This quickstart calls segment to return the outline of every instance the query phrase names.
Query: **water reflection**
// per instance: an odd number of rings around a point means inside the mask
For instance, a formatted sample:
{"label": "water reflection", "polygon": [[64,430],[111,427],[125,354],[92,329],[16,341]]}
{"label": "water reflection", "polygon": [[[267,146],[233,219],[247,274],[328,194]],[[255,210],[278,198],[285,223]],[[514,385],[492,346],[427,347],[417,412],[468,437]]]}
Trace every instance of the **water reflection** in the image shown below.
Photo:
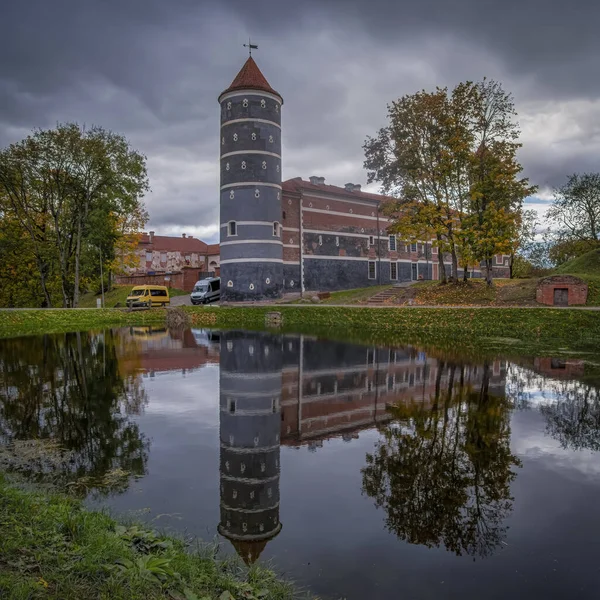
{"label": "water reflection", "polygon": [[519,461],[510,451],[510,405],[503,393],[504,373],[499,364],[475,367],[437,362],[435,369],[435,384],[429,399],[430,406],[411,400],[390,410],[395,422],[382,429],[382,437],[373,453],[367,454],[367,465],[363,469],[363,490],[386,513],[386,526],[402,540],[431,547],[442,545],[452,553],[484,557],[492,554],[504,540],[507,529],[504,523],[512,508],[510,489]]}
{"label": "water reflection", "polygon": [[229,332],[221,334],[220,400],[220,490],[221,496],[219,533],[231,541],[237,552],[248,565],[257,560],[269,540],[274,538],[281,530],[279,518],[280,426],[280,403],[282,380],[282,358],[280,337],[258,334],[251,336]]}
{"label": "water reflection", "polygon": [[[116,470],[135,475],[143,475],[150,444],[130,416],[139,414],[148,400],[140,377],[132,373],[119,358],[119,354],[135,355],[135,349],[130,347],[130,339],[109,331],[100,333],[77,333],[2,340],[0,344],[0,438],[4,444],[14,440],[47,439],[56,441],[68,452],[67,458],[48,471],[46,464],[31,465],[29,476],[61,485],[83,478],[89,479],[92,487],[94,480]],[[127,484],[128,478],[118,477],[114,483],[122,491]],[[112,491],[107,486],[102,491]]]}
{"label": "water reflection", "polygon": [[[565,452],[600,451],[600,398],[597,373],[581,360],[539,357],[514,361],[465,361],[434,350],[426,352],[414,347],[385,348],[318,339],[309,336],[266,333],[188,331],[177,333],[149,327],[112,331],[0,340],[0,441],[53,438],[70,451],[69,460],[50,473],[40,468],[31,475],[67,483],[82,477],[98,478],[118,468],[134,476],[148,473],[134,506],[150,506],[171,513],[178,502],[166,481],[172,481],[185,490],[195,507],[182,523],[202,535],[217,528],[248,564],[284,548],[287,544],[317,535],[324,548],[335,535],[318,531],[340,504],[326,501],[337,492],[339,466],[355,476],[341,500],[350,509],[374,514],[368,536],[384,535],[378,530],[382,521],[389,533],[408,544],[445,549],[444,556],[485,557],[497,552],[508,540],[508,523],[514,523],[518,505],[512,494],[527,477],[510,443],[520,417],[543,416],[546,436],[559,441]],[[299,499],[289,489],[303,485],[308,470],[322,486],[323,500],[298,531]],[[220,362],[219,391],[215,379],[202,378],[197,371]],[[349,531],[335,530],[337,535],[349,540],[357,534],[351,523]],[[126,492],[128,479],[102,491]],[[198,382],[213,382],[198,395]],[[187,417],[194,422],[189,428],[178,427]],[[202,444],[198,443],[198,422],[202,422]],[[143,414],[150,394],[152,411]],[[280,487],[287,505],[280,507]],[[151,452],[149,434],[155,439]]]}

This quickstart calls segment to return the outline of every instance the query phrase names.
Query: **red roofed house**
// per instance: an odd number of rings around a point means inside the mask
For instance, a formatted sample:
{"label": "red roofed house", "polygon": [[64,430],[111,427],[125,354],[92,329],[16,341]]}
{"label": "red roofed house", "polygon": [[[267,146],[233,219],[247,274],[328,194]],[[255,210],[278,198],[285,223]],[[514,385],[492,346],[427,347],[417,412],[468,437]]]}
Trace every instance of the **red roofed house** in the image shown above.
{"label": "red roofed house", "polygon": [[142,235],[138,245],[139,264],[134,268],[128,269],[128,275],[117,276],[117,283],[132,285],[155,284],[191,291],[197,280],[209,276],[219,276],[220,266],[219,244],[207,244],[201,240],[184,234],[180,237],[158,236],[152,231]]}

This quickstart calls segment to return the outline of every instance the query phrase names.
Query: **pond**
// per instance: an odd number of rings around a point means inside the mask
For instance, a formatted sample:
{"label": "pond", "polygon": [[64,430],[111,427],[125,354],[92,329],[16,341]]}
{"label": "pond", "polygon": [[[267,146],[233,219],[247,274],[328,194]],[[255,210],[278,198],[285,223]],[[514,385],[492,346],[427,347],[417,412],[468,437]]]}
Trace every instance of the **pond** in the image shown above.
{"label": "pond", "polygon": [[28,462],[27,475],[39,481],[75,486],[92,506],[105,505],[118,514],[132,514],[160,528],[219,540],[225,552],[237,552],[246,563],[272,560],[275,570],[324,598],[370,599],[597,598],[600,581],[600,370],[594,360],[557,357],[466,358],[457,348],[450,353],[431,347],[377,347],[300,335],[252,332],[190,330],[177,334],[154,328],[125,329],[0,340],[0,443],[41,438],[55,441],[68,452],[58,460]]}

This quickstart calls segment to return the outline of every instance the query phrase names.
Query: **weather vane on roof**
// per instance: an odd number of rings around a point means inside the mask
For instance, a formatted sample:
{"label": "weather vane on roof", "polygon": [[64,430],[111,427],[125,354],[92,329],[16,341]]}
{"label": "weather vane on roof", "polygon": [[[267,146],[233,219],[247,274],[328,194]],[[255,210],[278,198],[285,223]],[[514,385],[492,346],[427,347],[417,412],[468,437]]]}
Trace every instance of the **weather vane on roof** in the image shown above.
{"label": "weather vane on roof", "polygon": [[252,49],[258,49],[258,45],[254,44],[251,43],[251,39],[249,36],[249,40],[248,44],[243,44],[243,46],[248,48],[249,50],[249,55],[251,58],[252,54]]}

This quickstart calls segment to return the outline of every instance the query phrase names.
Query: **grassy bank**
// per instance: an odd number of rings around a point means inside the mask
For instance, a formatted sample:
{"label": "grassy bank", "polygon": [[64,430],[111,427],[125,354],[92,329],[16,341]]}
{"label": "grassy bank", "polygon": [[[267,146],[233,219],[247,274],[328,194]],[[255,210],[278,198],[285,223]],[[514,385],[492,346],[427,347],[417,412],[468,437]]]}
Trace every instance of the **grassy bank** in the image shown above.
{"label": "grassy bank", "polygon": [[311,306],[304,307],[280,306],[281,307],[208,308],[186,307],[195,327],[264,329],[266,313],[275,310],[282,313],[284,331],[358,339],[363,341],[395,344],[410,343],[431,343],[440,347],[491,348],[510,348],[525,350],[554,350],[558,348],[579,351],[598,351],[600,344],[600,313],[588,311],[541,308],[468,308],[461,309],[445,308],[379,308]]}
{"label": "grassy bank", "polygon": [[122,526],[105,514],[84,509],[80,503],[66,496],[24,491],[8,485],[0,475],[0,598],[15,600],[40,598],[62,600],[105,599],[117,600],[154,599],[189,600],[260,600],[284,600],[296,597],[291,586],[278,580],[271,571],[256,567],[246,570],[236,559],[215,559],[214,548],[200,547],[191,550],[180,540],[162,536],[138,526]]}
{"label": "grassy bank", "polygon": [[[532,350],[550,350],[560,348],[581,351],[598,351],[600,344],[600,312],[544,308],[386,308],[287,305],[283,306],[207,307],[185,307],[195,327],[233,329],[265,329],[265,313],[272,311],[282,312],[284,319],[284,331],[358,339],[365,342],[377,342],[394,344],[411,343],[429,343],[444,347],[459,345],[466,348],[497,348],[508,347]],[[164,325],[165,311],[161,309],[131,313],[112,309],[77,310],[7,311],[0,313],[0,337],[34,334],[52,333],[134,325]]]}
{"label": "grassy bank", "polygon": [[128,312],[115,309],[46,309],[42,310],[6,310],[0,311],[0,337],[11,337],[19,335],[28,335],[50,333],[57,333],[123,326],[163,324],[165,319],[165,311],[161,309]]}

